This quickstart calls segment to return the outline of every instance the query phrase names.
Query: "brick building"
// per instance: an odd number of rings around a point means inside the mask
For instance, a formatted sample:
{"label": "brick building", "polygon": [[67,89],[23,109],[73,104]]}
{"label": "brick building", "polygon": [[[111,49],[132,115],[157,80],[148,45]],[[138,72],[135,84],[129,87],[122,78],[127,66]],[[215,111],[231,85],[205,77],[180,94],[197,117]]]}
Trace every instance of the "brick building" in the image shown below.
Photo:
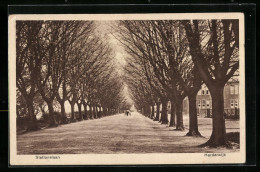
{"label": "brick building", "polygon": [[[239,115],[239,83],[238,79],[231,78],[226,84],[224,88],[224,111],[227,117],[228,116],[234,116],[235,114]],[[205,84],[203,84],[197,95],[196,100],[197,108],[197,112],[198,116],[203,117],[210,117],[212,113],[212,101],[210,93],[208,89]],[[189,102],[188,97],[185,97],[183,101],[183,115],[189,115]],[[171,106],[171,104],[169,100],[167,107],[167,111],[169,115],[170,114]],[[162,106],[160,104],[160,111],[162,110]],[[156,113],[156,104],[154,107]]]}
{"label": "brick building", "polygon": [[[225,113],[227,116],[231,116],[239,113],[239,82],[237,79],[231,78],[227,83],[224,88],[224,109]],[[203,117],[208,115],[209,117],[212,113],[212,101],[210,93],[208,89],[204,83],[198,93],[196,100],[197,100],[196,105],[197,103],[197,110],[198,116],[199,116]],[[183,102],[183,114],[185,115],[189,113],[188,100],[187,96]]]}

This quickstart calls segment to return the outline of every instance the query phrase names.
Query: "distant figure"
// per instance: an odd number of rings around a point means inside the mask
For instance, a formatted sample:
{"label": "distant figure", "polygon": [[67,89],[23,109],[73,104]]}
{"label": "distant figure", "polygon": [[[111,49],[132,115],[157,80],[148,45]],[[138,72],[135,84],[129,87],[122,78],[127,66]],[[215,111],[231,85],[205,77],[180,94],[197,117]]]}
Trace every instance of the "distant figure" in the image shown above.
{"label": "distant figure", "polygon": [[129,110],[127,110],[127,117],[128,115],[131,116],[131,114]]}
{"label": "distant figure", "polygon": [[126,116],[131,115],[130,111],[128,110],[126,110],[125,113]]}

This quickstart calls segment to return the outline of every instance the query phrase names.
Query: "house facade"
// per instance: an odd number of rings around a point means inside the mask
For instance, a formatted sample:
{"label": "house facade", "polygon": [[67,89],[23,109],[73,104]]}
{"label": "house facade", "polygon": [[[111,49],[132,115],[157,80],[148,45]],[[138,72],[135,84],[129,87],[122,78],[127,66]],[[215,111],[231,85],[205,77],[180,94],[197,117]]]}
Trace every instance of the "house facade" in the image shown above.
{"label": "house facade", "polygon": [[[230,79],[226,84],[224,88],[223,94],[224,96],[224,111],[226,116],[232,116],[239,115],[239,82],[238,80]],[[203,84],[197,95],[196,100],[197,111],[197,115],[201,117],[211,117],[212,115],[212,99],[209,91],[206,85],[204,84]],[[183,115],[188,115],[189,113],[189,102],[188,97],[185,97],[183,101],[183,107],[182,112],[183,110]],[[167,107],[168,114],[170,114],[171,108],[171,104],[169,100]],[[160,104],[160,112],[162,108]],[[156,106],[154,106],[156,113]]]}
{"label": "house facade", "polygon": [[[231,80],[225,85],[223,95],[224,93],[224,111],[227,116],[238,115],[239,115],[239,82],[236,80]],[[209,91],[205,84],[203,84],[197,95],[196,100],[197,108],[197,112],[198,116],[205,117],[210,117],[212,113],[212,99]],[[183,102],[183,111],[184,115],[189,113],[189,105],[188,98],[186,97]]]}

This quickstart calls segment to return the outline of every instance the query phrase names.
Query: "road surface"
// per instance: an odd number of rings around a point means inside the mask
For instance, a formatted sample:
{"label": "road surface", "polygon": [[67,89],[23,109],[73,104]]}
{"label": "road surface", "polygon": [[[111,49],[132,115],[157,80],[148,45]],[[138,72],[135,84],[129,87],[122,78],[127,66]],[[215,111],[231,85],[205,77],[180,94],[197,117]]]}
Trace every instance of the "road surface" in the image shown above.
{"label": "road surface", "polygon": [[[86,154],[95,153],[99,154],[124,153],[163,153],[204,152],[232,152],[237,150],[222,148],[217,149],[205,148],[200,148],[196,146],[208,141],[211,131],[211,119],[207,119],[203,118],[199,119],[199,124],[203,123],[203,125],[199,126],[201,132],[206,138],[197,138],[184,136],[188,130],[182,131],[174,131],[174,128],[168,127],[143,116],[137,112],[133,112],[131,116],[125,116],[124,114],[120,114],[106,117],[99,119],[82,121],[65,125],[62,125],[55,128],[50,128],[24,134],[17,136],[17,154]],[[237,130],[238,122],[234,126],[232,121],[232,125],[227,124],[230,131]],[[188,118],[185,117],[185,124],[188,124]]]}

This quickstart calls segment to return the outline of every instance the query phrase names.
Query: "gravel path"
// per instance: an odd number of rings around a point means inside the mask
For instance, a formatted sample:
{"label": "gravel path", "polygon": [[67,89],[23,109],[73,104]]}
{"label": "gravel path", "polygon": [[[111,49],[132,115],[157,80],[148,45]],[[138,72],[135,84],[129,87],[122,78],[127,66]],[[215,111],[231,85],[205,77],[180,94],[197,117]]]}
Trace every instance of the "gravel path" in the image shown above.
{"label": "gravel path", "polygon": [[[116,153],[167,153],[214,152],[233,152],[238,150],[234,149],[218,148],[220,149],[200,148],[196,146],[207,141],[211,131],[211,119],[207,119],[203,118],[199,119],[199,127],[202,134],[206,138],[197,138],[184,136],[188,130],[182,131],[174,131],[174,128],[168,127],[145,117],[134,111],[131,116],[125,116],[122,114],[106,117],[99,119],[83,121],[60,126],[55,128],[51,128],[38,131],[32,132],[17,136],[17,148],[18,154],[78,154],[101,153],[105,154]],[[228,132],[239,131],[239,121],[227,121],[226,123]],[[188,125],[188,118],[184,117],[184,123]]]}

